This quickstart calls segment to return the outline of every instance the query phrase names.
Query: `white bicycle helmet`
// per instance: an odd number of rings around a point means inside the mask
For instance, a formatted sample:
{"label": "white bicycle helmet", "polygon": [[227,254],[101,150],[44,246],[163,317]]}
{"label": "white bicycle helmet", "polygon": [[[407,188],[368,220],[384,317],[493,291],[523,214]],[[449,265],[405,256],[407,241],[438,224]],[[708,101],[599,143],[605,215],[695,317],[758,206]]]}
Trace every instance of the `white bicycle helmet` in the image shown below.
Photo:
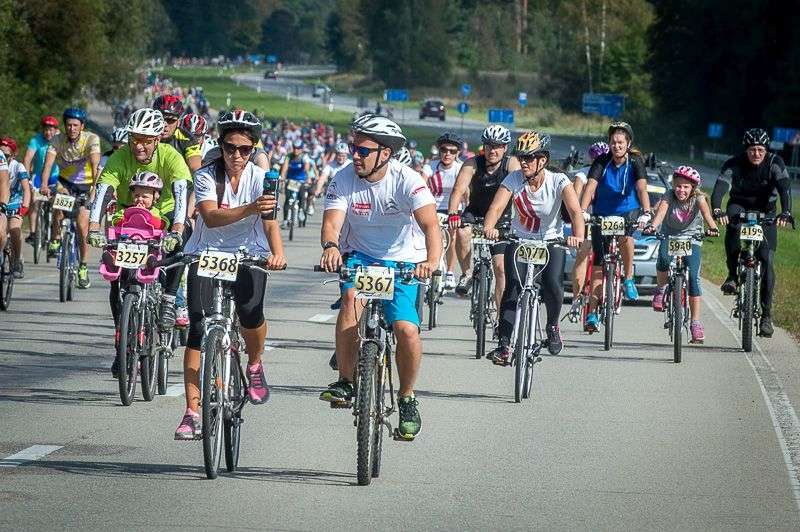
{"label": "white bicycle helmet", "polygon": [[506,127],[499,125],[489,125],[483,132],[481,136],[482,142],[497,145],[511,143],[511,136],[510,132]]}
{"label": "white bicycle helmet", "polygon": [[407,166],[412,167],[413,162],[412,157],[410,151],[405,147],[401,147],[392,157],[397,160],[401,163]]}
{"label": "white bicycle helmet", "polygon": [[401,128],[393,121],[385,117],[369,113],[359,117],[353,121],[351,128],[354,133],[360,134],[370,138],[379,144],[388,148],[394,153],[401,149],[405,144],[406,138],[403,134]]}
{"label": "white bicycle helmet", "polygon": [[349,154],[349,147],[347,143],[343,142],[338,142],[335,147],[335,152],[338,153],[342,153]]}
{"label": "white bicycle helmet", "polygon": [[149,108],[143,108],[134,112],[130,117],[126,126],[127,133],[137,134],[145,136],[160,136],[165,126],[165,122],[160,111]]}
{"label": "white bicycle helmet", "polygon": [[131,190],[135,187],[145,187],[154,189],[160,191],[163,189],[163,182],[157,174],[153,172],[143,170],[136,173],[130,180],[129,187]]}
{"label": "white bicycle helmet", "polygon": [[123,144],[127,142],[128,138],[128,130],[123,127],[118,127],[113,130],[111,135],[113,144]]}
{"label": "white bicycle helmet", "polygon": [[254,140],[259,140],[261,135],[262,125],[256,116],[247,111],[241,110],[235,110],[231,112],[226,112],[217,120],[217,127],[220,138],[224,137],[227,131],[237,129],[243,129],[250,132]]}

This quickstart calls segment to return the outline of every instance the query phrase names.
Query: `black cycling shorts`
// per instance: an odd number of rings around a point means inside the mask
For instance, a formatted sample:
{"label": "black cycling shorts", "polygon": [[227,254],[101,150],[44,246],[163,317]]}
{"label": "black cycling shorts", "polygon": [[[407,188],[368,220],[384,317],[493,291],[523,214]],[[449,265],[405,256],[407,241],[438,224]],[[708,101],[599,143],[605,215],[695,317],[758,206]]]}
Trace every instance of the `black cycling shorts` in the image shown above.
{"label": "black cycling shorts", "polygon": [[[601,234],[601,230],[599,224],[591,224],[591,242],[594,255],[593,260],[593,265],[598,266],[603,265],[603,259],[608,250],[610,239],[604,238]],[[621,216],[626,219],[626,223],[631,223],[636,221],[639,217],[640,209],[635,209],[617,216]],[[630,236],[632,234],[632,230],[626,229],[626,235]]]}
{"label": "black cycling shorts", "polygon": [[[470,211],[466,210],[461,214],[462,223],[467,224],[475,223],[476,218],[483,219],[484,215],[480,215]],[[501,242],[502,243],[493,244],[490,248],[491,256],[504,255],[507,247],[507,243]],[[510,222],[510,217],[505,214],[500,219],[499,225]]]}

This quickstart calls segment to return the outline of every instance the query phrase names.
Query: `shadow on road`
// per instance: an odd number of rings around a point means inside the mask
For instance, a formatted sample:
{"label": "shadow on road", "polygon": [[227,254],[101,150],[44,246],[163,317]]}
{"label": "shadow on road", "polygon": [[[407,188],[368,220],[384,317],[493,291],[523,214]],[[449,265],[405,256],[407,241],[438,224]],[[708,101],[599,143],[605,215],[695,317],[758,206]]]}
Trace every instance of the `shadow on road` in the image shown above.
{"label": "shadow on road", "polygon": [[118,395],[111,392],[105,392],[85,390],[65,390],[50,388],[17,388],[0,393],[0,403],[13,402],[32,404],[85,405],[87,404],[115,407],[119,405]]}
{"label": "shadow on road", "polygon": [[[17,468],[21,473],[26,469],[41,469],[79,475],[107,477],[114,477],[172,480],[206,480],[203,466],[192,465],[83,461],[47,460],[31,463]],[[219,478],[232,478],[246,480],[300,484],[342,486],[357,485],[355,474],[322,470],[242,467],[232,473],[225,472],[223,467]]]}

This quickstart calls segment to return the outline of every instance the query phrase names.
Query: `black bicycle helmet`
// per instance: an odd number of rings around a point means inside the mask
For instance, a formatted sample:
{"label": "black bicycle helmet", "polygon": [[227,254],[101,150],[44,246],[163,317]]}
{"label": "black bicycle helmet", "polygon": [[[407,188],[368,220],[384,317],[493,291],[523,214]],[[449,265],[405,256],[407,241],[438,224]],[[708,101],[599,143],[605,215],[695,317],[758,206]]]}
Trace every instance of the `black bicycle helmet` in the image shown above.
{"label": "black bicycle helmet", "polygon": [[450,144],[454,145],[461,150],[464,141],[462,137],[454,133],[446,132],[439,137],[438,137],[435,144],[438,147],[445,144]]}
{"label": "black bicycle helmet", "polygon": [[767,132],[760,128],[752,128],[747,130],[744,134],[742,143],[745,147],[758,146],[756,145],[768,146],[770,142],[770,138]]}

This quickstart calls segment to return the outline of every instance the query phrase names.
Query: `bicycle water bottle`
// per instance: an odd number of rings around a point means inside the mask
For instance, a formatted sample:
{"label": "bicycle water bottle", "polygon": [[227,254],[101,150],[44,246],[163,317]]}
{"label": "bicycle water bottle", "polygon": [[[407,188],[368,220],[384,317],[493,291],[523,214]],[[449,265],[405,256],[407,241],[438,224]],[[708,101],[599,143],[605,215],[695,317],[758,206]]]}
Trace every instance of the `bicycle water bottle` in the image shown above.
{"label": "bicycle water bottle", "polygon": [[273,170],[266,173],[263,184],[263,195],[271,195],[275,197],[276,201],[276,208],[270,212],[261,214],[261,219],[271,220],[275,220],[276,216],[278,196],[278,185],[279,173]]}

